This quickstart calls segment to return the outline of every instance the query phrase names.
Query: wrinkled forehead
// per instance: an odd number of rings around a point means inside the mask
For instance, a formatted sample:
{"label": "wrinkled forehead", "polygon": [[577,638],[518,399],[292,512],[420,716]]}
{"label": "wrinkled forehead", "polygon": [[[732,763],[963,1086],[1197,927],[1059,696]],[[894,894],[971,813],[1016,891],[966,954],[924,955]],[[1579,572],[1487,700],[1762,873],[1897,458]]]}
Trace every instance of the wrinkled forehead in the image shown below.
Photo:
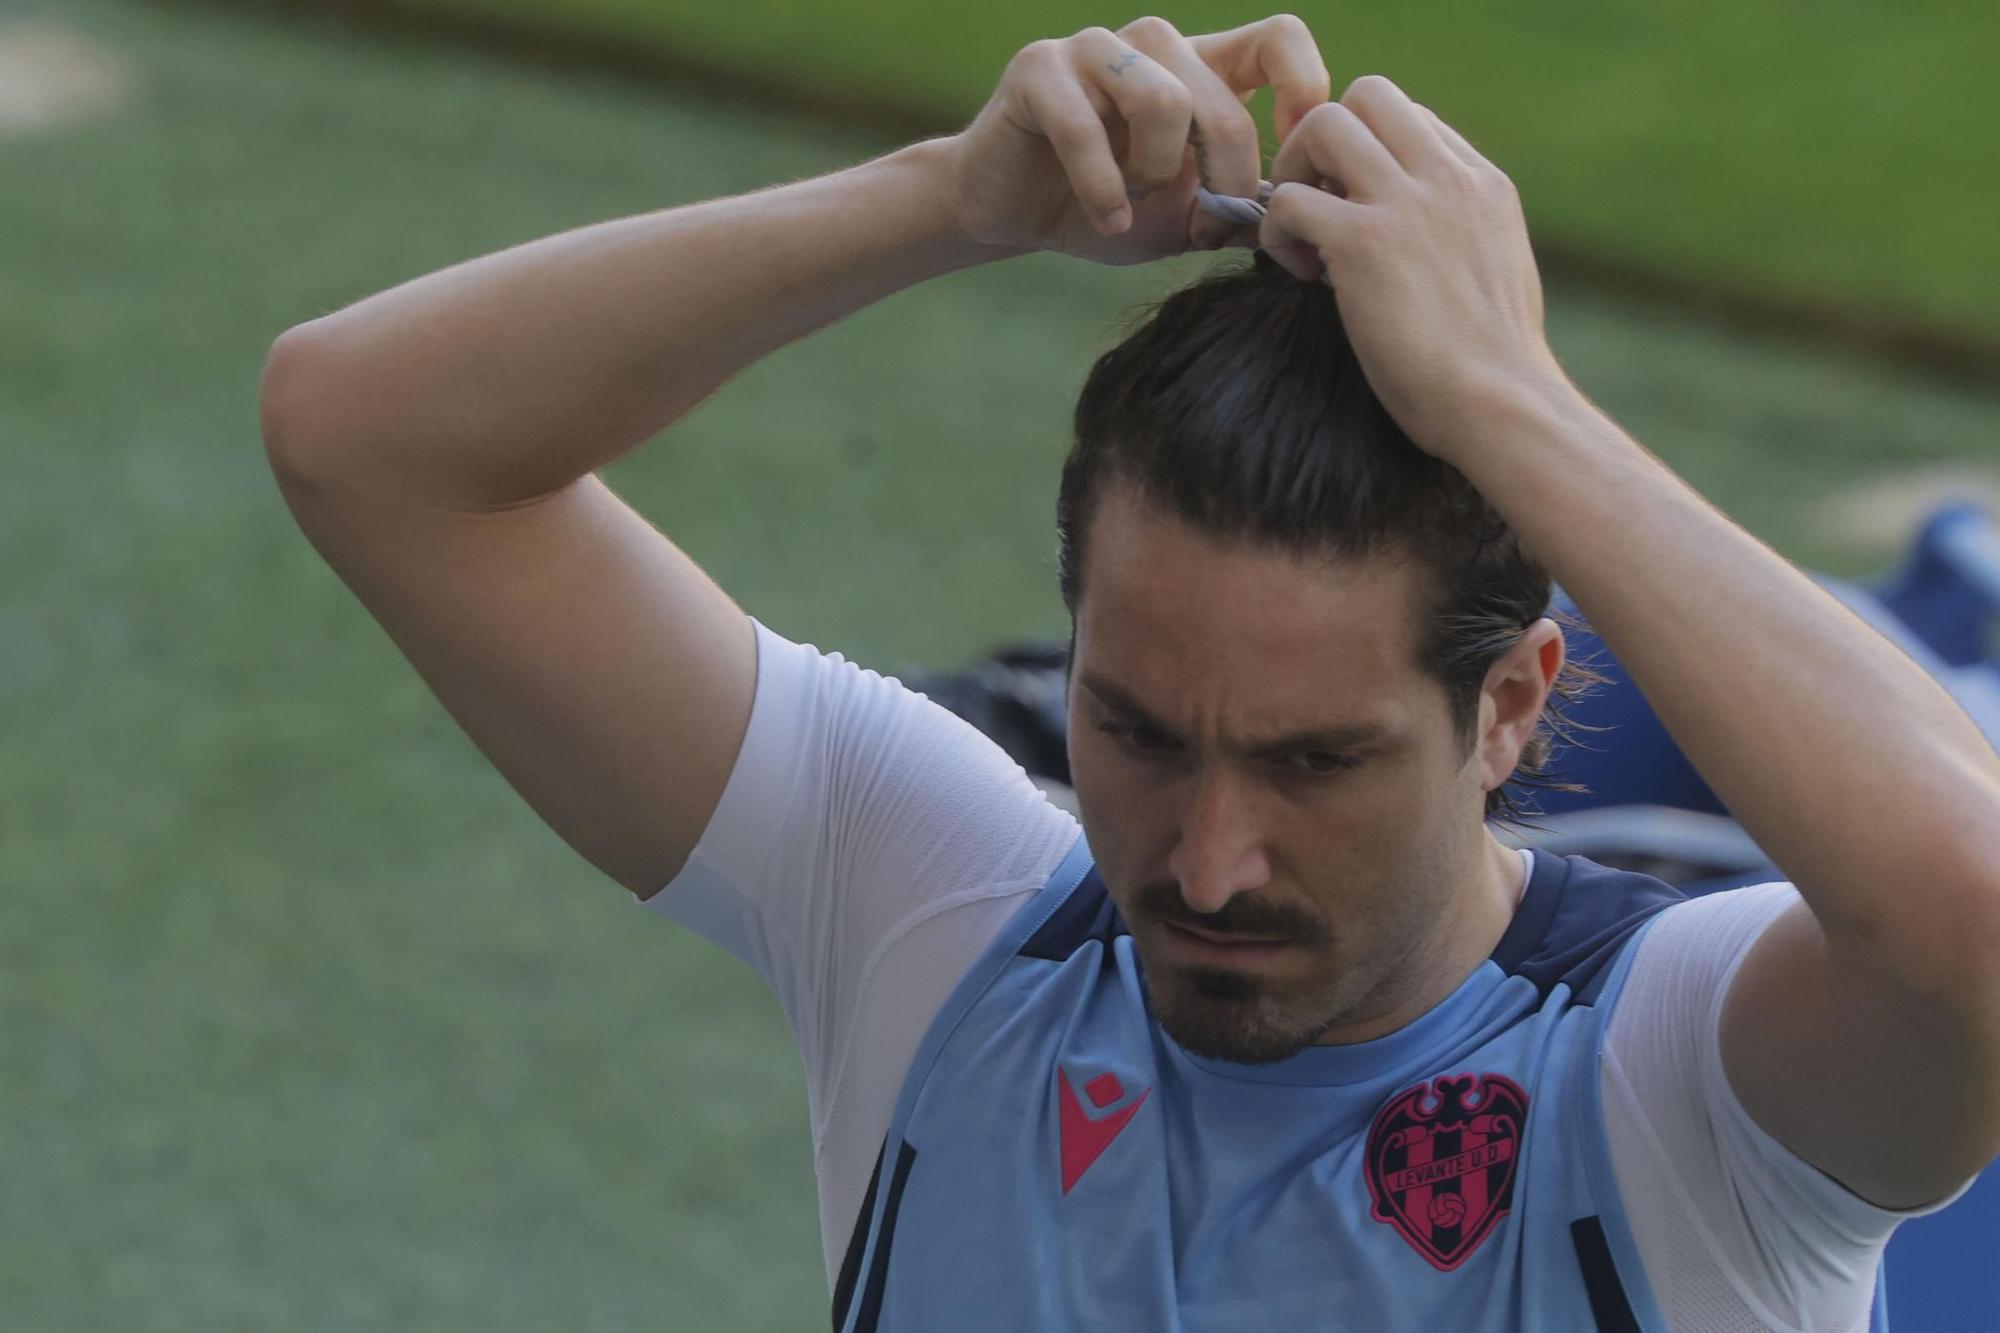
{"label": "wrinkled forehead", "polygon": [[1399,553],[1356,559],[1306,557],[1212,537],[1118,487],[1103,495],[1084,546],[1075,624],[1076,670],[1116,682],[1139,697],[1203,711],[1224,710],[1246,724],[1295,714],[1319,717],[1350,703],[1356,711],[1403,706],[1422,690],[1415,650],[1418,605],[1425,588],[1423,567]]}

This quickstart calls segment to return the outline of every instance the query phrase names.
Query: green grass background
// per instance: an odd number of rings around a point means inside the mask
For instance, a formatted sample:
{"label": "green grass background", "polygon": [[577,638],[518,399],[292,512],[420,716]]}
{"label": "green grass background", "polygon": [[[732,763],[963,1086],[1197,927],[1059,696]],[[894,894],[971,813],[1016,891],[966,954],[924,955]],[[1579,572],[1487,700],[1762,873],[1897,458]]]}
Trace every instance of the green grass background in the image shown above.
{"label": "green grass background", "polygon": [[[130,63],[136,92],[125,113],[0,145],[0,718],[0,1325],[22,1329],[795,1329],[820,1325],[825,1304],[802,1078],[780,1015],[759,981],[714,949],[640,909],[533,819],[294,527],[268,473],[257,434],[257,377],[268,342],[285,327],[429,269],[570,226],[830,171],[894,147],[832,128],[258,17],[98,0],[0,4],[0,22],[64,24]],[[1076,388],[1121,312],[1200,271],[1209,257],[1122,271],[1045,256],[952,275],[886,301],[756,366],[608,477],[771,626],[885,669],[960,661],[1001,640],[1061,629],[1050,546],[1054,481]],[[1990,457],[2000,428],[1993,401],[1551,290],[1555,348],[1590,393],[1733,515],[1802,563],[1859,574],[1889,557],[1824,525],[1819,506],[1844,488],[1917,464]]]}
{"label": "green grass background", "polygon": [[[1945,0],[1738,3],[1734,0],[1518,0],[1504,4],[1305,4],[1289,7],[1311,27],[1338,94],[1357,74],[1383,72],[1462,131],[1519,182],[1540,235],[1609,259],[1765,296],[1820,301],[2000,337],[2000,174],[1994,170],[2000,95],[1991,53],[2000,49],[2000,6]],[[1226,30],[1279,11],[1247,0],[1186,0],[1168,7],[1053,0],[942,9],[926,0],[757,0],[720,6],[693,0],[396,0],[407,9],[557,25],[738,68],[761,82],[812,89],[875,88],[938,110],[940,129],[957,129],[981,107],[1013,53],[1031,41],[1159,13],[1186,34]],[[1268,139],[1272,134],[1268,91],[1252,103]]]}

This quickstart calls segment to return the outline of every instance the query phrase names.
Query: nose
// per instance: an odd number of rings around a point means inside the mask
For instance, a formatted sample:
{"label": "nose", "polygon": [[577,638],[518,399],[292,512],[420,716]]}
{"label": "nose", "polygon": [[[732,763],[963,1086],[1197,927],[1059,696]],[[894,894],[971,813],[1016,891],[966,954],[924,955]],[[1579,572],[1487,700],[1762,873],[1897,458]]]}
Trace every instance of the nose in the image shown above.
{"label": "nose", "polygon": [[1241,781],[1214,767],[1195,779],[1181,815],[1178,840],[1167,866],[1179,885],[1184,902],[1193,910],[1206,915],[1218,912],[1235,894],[1261,887],[1269,880],[1269,867],[1253,806],[1253,795]]}

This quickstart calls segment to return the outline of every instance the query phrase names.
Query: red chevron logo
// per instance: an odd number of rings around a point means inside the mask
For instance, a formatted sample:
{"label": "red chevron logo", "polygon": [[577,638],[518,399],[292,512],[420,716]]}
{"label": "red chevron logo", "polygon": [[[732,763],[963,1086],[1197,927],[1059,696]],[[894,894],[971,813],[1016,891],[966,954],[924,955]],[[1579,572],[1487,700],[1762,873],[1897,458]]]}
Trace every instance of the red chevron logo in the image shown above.
{"label": "red chevron logo", "polygon": [[[1147,1088],[1130,1105],[1093,1120],[1083,1106],[1065,1072],[1059,1068],[1059,1114],[1062,1190],[1065,1196],[1131,1120],[1151,1093]],[[1107,1071],[1088,1082],[1084,1089],[1096,1107],[1102,1108],[1122,1097],[1125,1091],[1116,1075]]]}

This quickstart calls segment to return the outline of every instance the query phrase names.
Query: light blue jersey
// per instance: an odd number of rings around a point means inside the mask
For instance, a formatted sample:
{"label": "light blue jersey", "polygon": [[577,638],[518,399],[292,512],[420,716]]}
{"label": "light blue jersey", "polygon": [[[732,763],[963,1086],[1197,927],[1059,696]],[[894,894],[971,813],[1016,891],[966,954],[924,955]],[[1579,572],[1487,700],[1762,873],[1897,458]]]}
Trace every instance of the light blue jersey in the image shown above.
{"label": "light blue jersey", "polygon": [[[852,1333],[938,1333],[943,1330],[1449,1330],[1453,1333],[1666,1332],[1618,1198],[1600,1100],[1599,1041],[1639,939],[1655,915],[1684,896],[1655,878],[1537,851],[1521,903],[1493,953],[1442,1003],[1401,1030],[1361,1044],[1312,1047],[1282,1062],[1254,1067],[1192,1056],[1152,1020],[1133,942],[1082,839],[973,966],[938,1015],[912,1062],[835,1287],[834,1328]],[[1878,1277],[1872,1329],[1887,1328]]]}

